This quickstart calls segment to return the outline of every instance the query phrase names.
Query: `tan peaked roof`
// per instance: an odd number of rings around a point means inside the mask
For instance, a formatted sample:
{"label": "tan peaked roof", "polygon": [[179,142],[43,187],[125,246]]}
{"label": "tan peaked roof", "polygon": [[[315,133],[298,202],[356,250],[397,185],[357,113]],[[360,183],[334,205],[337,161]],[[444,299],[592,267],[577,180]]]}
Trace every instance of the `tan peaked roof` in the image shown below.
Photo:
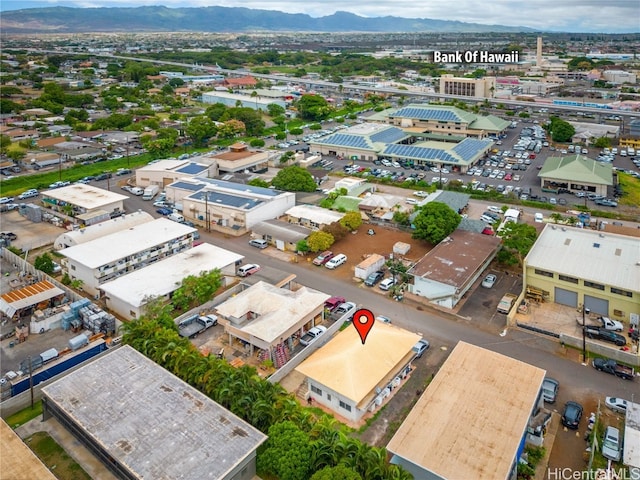
{"label": "tan peaked roof", "polygon": [[20,480],[22,479],[55,480],[56,478],[46,467],[41,461],[10,427],[6,424],[4,420],[0,420],[0,457],[2,460],[2,478]]}
{"label": "tan peaked roof", "polygon": [[299,372],[345,397],[359,404],[374,393],[376,388],[390,375],[394,375],[411,357],[411,349],[420,340],[421,336],[398,327],[380,322],[376,322],[367,337],[364,346],[354,326],[350,326],[313,354],[297,368]]}
{"label": "tan peaked roof", "polygon": [[389,451],[424,469],[447,479],[459,479],[490,480],[507,479],[544,379],[546,371],[512,358],[460,341],[387,446]]}

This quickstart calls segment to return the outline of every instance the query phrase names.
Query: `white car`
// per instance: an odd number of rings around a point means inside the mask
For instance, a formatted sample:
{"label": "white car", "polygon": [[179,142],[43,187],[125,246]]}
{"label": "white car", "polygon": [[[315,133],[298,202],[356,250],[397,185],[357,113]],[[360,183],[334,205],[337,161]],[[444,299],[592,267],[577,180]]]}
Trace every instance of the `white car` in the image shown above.
{"label": "white car", "polygon": [[380,289],[384,291],[388,291],[394,284],[395,286],[395,281],[392,277],[388,277],[380,282],[379,287]]}
{"label": "white car", "polygon": [[37,197],[39,194],[38,190],[34,189],[29,189],[22,193],[18,196],[18,199],[22,199],[21,200],[30,198]]}
{"label": "white car", "polygon": [[424,198],[428,196],[429,194],[427,192],[421,191],[417,191],[413,193],[413,195],[419,197]]}
{"label": "white car", "polygon": [[494,274],[488,274],[483,280],[481,286],[484,288],[492,288],[497,280],[497,276]]}
{"label": "white car", "polygon": [[605,405],[612,410],[619,413],[626,414],[628,402],[623,399],[615,397],[605,397]]}
{"label": "white car", "polygon": [[392,322],[390,318],[385,316],[379,315],[375,317],[375,320],[383,323],[391,324]]}
{"label": "white car", "polygon": [[300,339],[300,344],[306,346],[312,343],[323,334],[327,331],[326,327],[320,325],[320,326],[313,327],[303,335]]}
{"label": "white car", "polygon": [[487,210],[495,213],[502,214],[502,209],[496,206],[490,206],[486,208],[488,209]]}

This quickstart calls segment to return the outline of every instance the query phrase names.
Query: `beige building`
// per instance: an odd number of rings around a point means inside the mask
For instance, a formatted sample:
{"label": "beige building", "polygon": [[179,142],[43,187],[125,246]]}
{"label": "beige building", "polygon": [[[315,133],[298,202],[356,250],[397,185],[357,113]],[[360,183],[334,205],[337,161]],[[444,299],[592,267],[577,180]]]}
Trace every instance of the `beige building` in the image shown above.
{"label": "beige building", "polygon": [[88,225],[108,219],[112,216],[124,213],[124,200],[129,198],[124,195],[100,188],[85,184],[74,184],[64,187],[43,191],[41,199],[43,206],[57,212],[76,218],[79,222]]}
{"label": "beige building", "polygon": [[28,479],[53,480],[57,479],[43,463],[4,420],[0,420],[0,458],[2,458],[2,472],[3,478],[12,479]]}
{"label": "beige building", "polygon": [[584,305],[593,312],[624,322],[627,327],[629,322],[637,324],[640,313],[640,268],[638,264],[640,256],[640,238],[573,227],[564,227],[547,224],[524,261],[524,288],[531,287],[548,292],[550,301],[574,308],[580,308]]}
{"label": "beige building", "polygon": [[237,143],[230,146],[228,151],[224,151],[215,155],[209,155],[202,157],[203,161],[207,159],[211,159],[216,162],[219,173],[231,173],[249,171],[253,172],[257,171],[266,170],[268,166],[269,156],[269,152],[262,150],[250,150],[248,145],[243,143]]}
{"label": "beige building", "polygon": [[203,177],[215,177],[218,173],[215,163],[198,163],[188,160],[176,160],[166,159],[147,165],[136,170],[136,185],[142,188],[152,185],[156,185],[163,189],[168,185],[182,178]]}
{"label": "beige building", "polygon": [[542,411],[541,387],[545,376],[544,370],[500,354],[460,341],[388,444],[387,449],[392,455],[391,462],[402,466],[418,480],[452,480],[463,479],[486,480],[515,480],[518,464],[529,429],[537,431],[538,416]]}
{"label": "beige building", "polygon": [[363,344],[355,328],[350,326],[339,333],[330,341],[305,360],[296,370],[306,376],[311,398],[352,422],[359,422],[367,412],[373,412],[379,409],[394,389],[398,388],[411,370],[411,363],[415,355],[412,348],[421,339],[420,335],[405,330],[393,325],[376,321]]}
{"label": "beige building", "polygon": [[510,122],[492,115],[484,116],[465,111],[453,106],[425,104],[411,104],[382,113],[385,117],[388,123],[401,128],[419,138],[421,134],[429,134],[431,139],[439,139],[450,137],[459,141],[464,137],[471,137],[484,138],[491,134],[498,134],[504,132],[510,126]]}
{"label": "beige building", "polygon": [[452,95],[486,98],[493,98],[496,87],[496,77],[472,78],[456,77],[452,74],[445,74],[440,77],[440,93]]}
{"label": "beige building", "polygon": [[305,331],[322,322],[324,315],[324,303],[330,296],[322,292],[303,286],[294,291],[260,281],[216,307],[216,312],[219,316],[219,321],[224,327],[224,332],[229,338],[229,345],[238,339],[247,345],[252,356],[258,348],[260,360],[272,360],[278,369],[288,361],[295,348],[295,341],[303,335]]}
{"label": "beige building", "polygon": [[340,221],[345,214],[343,213],[330,210],[314,205],[296,205],[286,211],[284,219],[290,223],[294,223],[314,230],[318,230],[329,224]]}

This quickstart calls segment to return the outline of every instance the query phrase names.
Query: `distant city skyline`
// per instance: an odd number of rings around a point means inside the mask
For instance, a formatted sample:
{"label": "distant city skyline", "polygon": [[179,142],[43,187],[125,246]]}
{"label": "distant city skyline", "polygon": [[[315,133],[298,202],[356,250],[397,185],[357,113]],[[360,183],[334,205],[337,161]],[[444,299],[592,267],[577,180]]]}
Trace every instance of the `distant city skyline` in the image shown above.
{"label": "distant city skyline", "polygon": [[347,3],[340,0],[311,0],[299,2],[268,0],[57,0],[1,0],[0,11],[61,6],[81,8],[116,7],[165,6],[170,8],[215,6],[230,7],[243,7],[252,9],[273,10],[289,13],[304,13],[314,17],[328,16],[340,10],[364,17],[379,17],[392,16],[408,18],[424,18],[490,25],[519,26],[553,32],[635,33],[640,31],[638,0],[608,0],[605,5],[601,0],[529,0],[495,0],[488,2],[481,0],[458,0],[453,9],[451,2],[443,0],[431,0],[427,2],[416,2],[412,0],[353,0]]}

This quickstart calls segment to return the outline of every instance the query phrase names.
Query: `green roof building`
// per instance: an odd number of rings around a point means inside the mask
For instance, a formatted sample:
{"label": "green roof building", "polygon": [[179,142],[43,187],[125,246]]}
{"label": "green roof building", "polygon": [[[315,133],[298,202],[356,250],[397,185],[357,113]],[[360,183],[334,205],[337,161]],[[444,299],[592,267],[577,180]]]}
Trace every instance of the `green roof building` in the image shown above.
{"label": "green roof building", "polygon": [[541,181],[541,188],[545,191],[557,191],[562,188],[568,190],[572,193],[583,192],[606,196],[608,187],[613,185],[613,169],[611,164],[601,163],[582,155],[578,154],[569,156],[551,157],[546,160],[538,175]]}

